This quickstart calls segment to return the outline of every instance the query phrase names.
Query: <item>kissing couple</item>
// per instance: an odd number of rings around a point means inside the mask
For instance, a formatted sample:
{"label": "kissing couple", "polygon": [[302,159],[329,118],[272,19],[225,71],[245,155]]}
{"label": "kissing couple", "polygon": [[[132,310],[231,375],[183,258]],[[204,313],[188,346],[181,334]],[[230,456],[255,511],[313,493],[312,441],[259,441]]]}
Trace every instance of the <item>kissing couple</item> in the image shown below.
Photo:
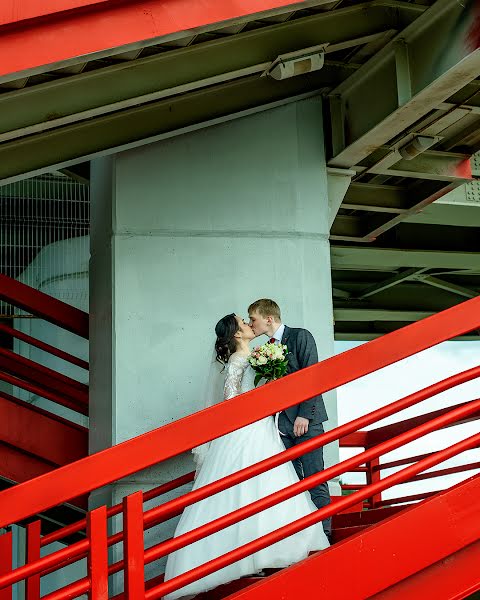
{"label": "kissing couple", "polygon": [[[323,433],[323,422],[328,419],[322,396],[317,396],[281,412],[278,417],[278,426],[272,415],[214,440],[208,444],[199,464],[193,489],[202,487]],[[255,372],[249,361],[251,350],[249,345],[254,338],[265,335],[274,343],[287,346],[287,375],[318,362],[317,348],[312,334],[306,329],[288,327],[282,323],[280,308],[272,299],[259,299],[248,307],[249,323],[235,313],[221,318],[215,327],[216,339],[215,346],[216,360],[224,366],[223,400],[227,401],[255,388]],[[330,503],[328,484],[324,483],[179,550],[169,555],[166,566],[165,581],[175,577],[307,515]],[[323,449],[319,448],[305,455],[252,478],[185,508],[175,532],[176,537],[294,484],[324,469]],[[305,559],[311,551],[326,549],[329,545],[331,522],[327,519],[257,552],[165,596],[166,600],[193,597],[200,593],[245,576],[258,574],[267,568],[283,568]]]}

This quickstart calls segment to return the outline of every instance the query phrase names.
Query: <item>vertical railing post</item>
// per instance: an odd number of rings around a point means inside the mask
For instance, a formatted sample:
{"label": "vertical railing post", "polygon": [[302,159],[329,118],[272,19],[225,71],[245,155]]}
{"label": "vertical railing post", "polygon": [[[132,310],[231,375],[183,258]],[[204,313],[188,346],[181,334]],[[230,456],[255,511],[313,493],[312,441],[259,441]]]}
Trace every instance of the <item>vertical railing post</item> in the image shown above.
{"label": "vertical railing post", "polygon": [[140,491],[123,498],[123,505],[124,552],[124,591],[124,596],[125,600],[136,600],[145,597],[144,554],[143,504],[143,493]]}
{"label": "vertical railing post", "polygon": [[[39,519],[28,524],[26,528],[26,564],[34,562],[40,559],[41,551],[41,522]],[[40,575],[36,574],[26,579],[25,592],[25,596],[26,600],[40,600]]]}
{"label": "vertical railing post", "polygon": [[[8,531],[0,536],[0,575],[4,575],[12,571],[13,562],[12,564],[13,555],[12,546],[13,540],[11,531]],[[0,589],[0,600],[12,600],[12,586]]]}
{"label": "vertical railing post", "polygon": [[[366,463],[367,468],[367,472],[366,476],[367,480],[367,485],[379,482],[381,478],[379,467],[380,461],[378,457]],[[382,498],[380,493],[373,495],[370,499],[370,508],[377,508],[378,505]]]}
{"label": "vertical railing post", "polygon": [[102,506],[87,513],[87,536],[90,545],[88,556],[88,576],[90,581],[89,600],[108,600],[108,556],[107,533],[107,511],[106,506]]}

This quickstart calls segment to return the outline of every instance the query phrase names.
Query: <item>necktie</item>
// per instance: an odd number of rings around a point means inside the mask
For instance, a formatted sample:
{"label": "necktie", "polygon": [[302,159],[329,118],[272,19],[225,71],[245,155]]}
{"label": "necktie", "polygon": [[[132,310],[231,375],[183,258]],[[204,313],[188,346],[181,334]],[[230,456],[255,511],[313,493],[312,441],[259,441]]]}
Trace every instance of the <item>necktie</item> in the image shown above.
{"label": "necktie", "polygon": [[275,343],[276,341],[276,339],[272,337],[269,341],[271,342],[269,343]]}

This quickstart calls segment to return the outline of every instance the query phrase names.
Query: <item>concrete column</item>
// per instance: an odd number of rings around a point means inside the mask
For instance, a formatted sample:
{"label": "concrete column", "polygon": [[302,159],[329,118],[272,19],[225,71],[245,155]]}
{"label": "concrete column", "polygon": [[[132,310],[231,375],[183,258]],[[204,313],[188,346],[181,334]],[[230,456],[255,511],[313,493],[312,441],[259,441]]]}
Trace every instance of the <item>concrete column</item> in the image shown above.
{"label": "concrete column", "polygon": [[[91,451],[102,449],[200,410],[214,338],[214,325],[223,315],[233,312],[246,316],[249,302],[261,297],[272,297],[281,305],[285,324],[309,328],[317,340],[320,360],[334,354],[329,242],[329,205],[320,100],[315,98],[260,113],[94,162],[92,172],[91,358]],[[189,454],[117,484],[108,493],[115,500],[139,487],[147,488],[194,469]],[[331,428],[337,424],[335,392],[326,395]],[[147,543],[152,544],[171,532],[175,522],[162,530],[149,534]],[[326,450],[327,465],[339,461],[336,444]],[[339,494],[337,483],[332,492]]]}

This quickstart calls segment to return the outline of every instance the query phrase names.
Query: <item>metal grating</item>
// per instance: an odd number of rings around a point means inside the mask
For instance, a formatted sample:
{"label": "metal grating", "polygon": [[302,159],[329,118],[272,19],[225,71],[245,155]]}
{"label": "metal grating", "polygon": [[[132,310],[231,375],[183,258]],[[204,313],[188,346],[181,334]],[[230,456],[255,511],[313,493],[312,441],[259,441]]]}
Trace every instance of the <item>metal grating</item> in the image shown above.
{"label": "metal grating", "polygon": [[[78,286],[71,290],[69,283],[88,269],[90,202],[88,185],[74,181],[60,173],[56,173],[26,180],[0,187],[0,272],[68,303],[78,305]],[[0,302],[0,318],[11,318],[27,315],[4,302]],[[86,304],[89,298],[84,298]]]}

